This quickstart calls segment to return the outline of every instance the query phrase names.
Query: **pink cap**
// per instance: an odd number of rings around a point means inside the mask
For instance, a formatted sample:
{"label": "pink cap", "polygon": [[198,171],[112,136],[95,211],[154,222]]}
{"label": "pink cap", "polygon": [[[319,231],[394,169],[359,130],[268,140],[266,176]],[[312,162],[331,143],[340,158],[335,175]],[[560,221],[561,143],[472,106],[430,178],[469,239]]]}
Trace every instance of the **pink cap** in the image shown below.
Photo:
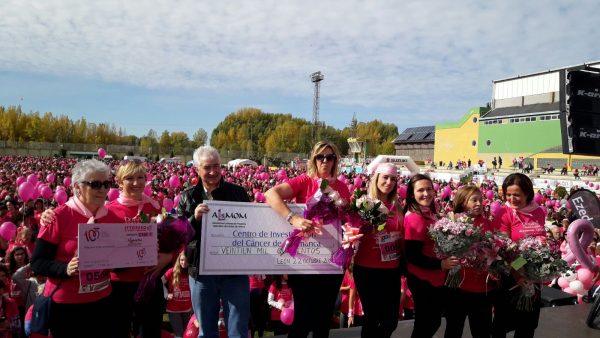
{"label": "pink cap", "polygon": [[375,174],[386,174],[395,177],[398,175],[396,166],[390,163],[382,163],[377,166],[375,170]]}

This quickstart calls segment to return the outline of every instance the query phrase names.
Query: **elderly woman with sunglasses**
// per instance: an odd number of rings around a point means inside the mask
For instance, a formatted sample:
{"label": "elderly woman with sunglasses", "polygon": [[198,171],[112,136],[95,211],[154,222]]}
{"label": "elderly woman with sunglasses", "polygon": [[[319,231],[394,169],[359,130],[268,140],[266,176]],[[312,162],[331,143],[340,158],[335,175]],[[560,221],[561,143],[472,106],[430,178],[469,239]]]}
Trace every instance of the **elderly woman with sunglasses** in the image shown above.
{"label": "elderly woman with sunglasses", "polygon": [[[160,274],[173,260],[173,253],[159,253],[159,261],[156,267],[117,269],[110,273],[113,290],[111,296],[112,322],[112,338],[130,338],[134,314],[141,327],[141,331],[144,338],[153,337],[160,337],[161,326],[165,303],[162,291],[162,286],[156,287],[156,291],[148,304],[136,307],[134,303],[134,295],[141,281],[146,274],[153,274],[156,278],[156,282],[160,283]],[[137,160],[123,160],[118,168],[115,177],[120,190],[120,196],[107,205],[107,209],[112,211],[125,223],[138,223],[149,222],[143,218],[149,219],[159,214],[161,210],[159,203],[144,194],[147,179],[146,175],[147,169],[143,161]]]}
{"label": "elderly woman with sunglasses", "polygon": [[108,270],[92,271],[79,271],[77,235],[79,223],[118,223],[122,220],[115,214],[104,207],[107,193],[112,184],[110,177],[110,169],[102,162],[95,160],[86,160],[76,164],[72,170],[72,187],[75,194],[68,202],[55,210],[55,216],[53,221],[45,224],[40,230],[31,265],[36,274],[48,276],[44,293],[47,297],[54,291],[49,323],[52,336],[56,338],[67,337],[109,337],[107,324],[110,319],[109,296],[111,292],[110,275]]}
{"label": "elderly woman with sunglasses", "polygon": [[[267,203],[283,218],[291,224],[294,228],[305,231],[310,231],[315,225],[312,221],[292,212],[283,200],[291,201],[295,199],[296,203],[304,203],[312,197],[319,189],[319,179],[328,180],[332,188],[337,191],[344,200],[350,201],[350,194],[346,185],[342,182],[336,179],[339,161],[339,152],[334,144],[327,142],[319,142],[313,147],[308,165],[308,174],[296,177],[285,183],[275,186],[266,192]],[[314,337],[328,337],[331,319],[340,286],[343,278],[343,274],[320,274],[316,275],[290,275],[288,283],[292,290],[294,301],[294,320],[287,337],[306,337],[311,330]]]}

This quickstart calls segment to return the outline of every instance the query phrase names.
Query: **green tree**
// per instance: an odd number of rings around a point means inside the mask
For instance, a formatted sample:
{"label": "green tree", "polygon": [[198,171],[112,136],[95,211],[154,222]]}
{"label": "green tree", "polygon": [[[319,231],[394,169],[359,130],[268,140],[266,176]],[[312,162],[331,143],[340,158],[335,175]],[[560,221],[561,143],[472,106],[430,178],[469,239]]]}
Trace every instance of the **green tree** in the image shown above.
{"label": "green tree", "polygon": [[208,137],[207,131],[202,128],[199,128],[194,134],[192,138],[192,142],[194,147],[199,147],[205,145]]}

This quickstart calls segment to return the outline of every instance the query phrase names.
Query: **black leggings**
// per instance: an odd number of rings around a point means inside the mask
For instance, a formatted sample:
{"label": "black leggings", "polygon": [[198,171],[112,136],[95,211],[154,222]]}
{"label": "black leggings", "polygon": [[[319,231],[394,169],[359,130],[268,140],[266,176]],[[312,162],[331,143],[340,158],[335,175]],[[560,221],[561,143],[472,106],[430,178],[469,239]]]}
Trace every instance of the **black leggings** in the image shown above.
{"label": "black leggings", "polygon": [[491,333],[492,317],[492,312],[491,297],[484,292],[480,293],[469,292],[459,289],[448,289],[448,301],[446,307],[449,310],[445,312],[446,322],[445,338],[458,338],[462,337],[466,318],[469,317],[469,327],[473,338],[489,338]]}
{"label": "black leggings", "polygon": [[409,288],[413,296],[415,316],[413,332],[411,338],[424,338],[433,337],[441,325],[441,319],[446,301],[447,295],[447,289],[445,286],[435,287],[428,282],[408,273],[407,279]]}
{"label": "black leggings", "polygon": [[94,302],[78,304],[65,304],[52,302],[50,314],[50,329],[53,338],[78,338],[82,337],[91,338],[104,338],[109,336],[110,325],[106,325],[110,322],[110,305],[108,297],[102,299]]}
{"label": "black leggings", "polygon": [[288,284],[292,290],[294,301],[294,320],[289,332],[288,337],[293,338],[303,338],[307,337],[309,332],[313,332],[312,338],[324,338],[328,337],[335,304],[343,278],[342,274],[337,275],[328,274],[326,275],[290,275],[288,279]]}
{"label": "black leggings", "polygon": [[400,300],[400,268],[387,269],[369,268],[355,265],[353,272],[355,282],[364,313],[361,337],[365,338],[376,337],[390,337],[396,328],[398,324]]}

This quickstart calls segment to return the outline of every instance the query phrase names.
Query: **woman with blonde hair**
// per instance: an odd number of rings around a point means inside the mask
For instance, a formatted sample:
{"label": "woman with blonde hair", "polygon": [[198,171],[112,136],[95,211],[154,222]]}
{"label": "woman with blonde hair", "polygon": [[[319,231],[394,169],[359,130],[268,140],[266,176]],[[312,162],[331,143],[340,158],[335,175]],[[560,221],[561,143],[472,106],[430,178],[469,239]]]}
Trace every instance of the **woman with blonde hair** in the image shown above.
{"label": "woman with blonde hair", "polygon": [[[319,189],[319,180],[327,180],[330,187],[339,193],[340,197],[346,201],[350,201],[350,193],[346,185],[337,179],[340,157],[338,149],[332,142],[320,141],[313,147],[309,161],[307,174],[298,176],[285,183],[280,184],[272,188],[265,193],[268,204],[294,228],[304,232],[310,232],[318,225],[313,222],[293,212],[284,201],[290,201],[295,199],[295,203],[306,203]],[[293,293],[294,301],[294,321],[290,329],[288,337],[307,337],[308,333],[312,331],[315,338],[328,337],[332,315],[340,286],[343,278],[343,274],[316,274],[314,275],[290,275],[288,281]]]}
{"label": "woman with blonde hair", "polygon": [[192,315],[192,308],[187,259],[183,250],[179,255],[177,261],[173,267],[166,271],[162,279],[164,294],[167,301],[166,310],[174,333],[176,338],[183,338],[184,330]]}
{"label": "woman with blonde hair", "polygon": [[401,279],[400,261],[402,257],[403,217],[397,195],[397,184],[398,176],[396,167],[392,164],[386,163],[378,165],[371,179],[369,189],[369,196],[380,201],[390,213],[383,229],[368,229],[360,240],[357,252],[354,258],[354,277],[358,293],[361,299],[364,313],[361,337],[390,337],[396,328],[398,323],[400,300],[400,287]]}

